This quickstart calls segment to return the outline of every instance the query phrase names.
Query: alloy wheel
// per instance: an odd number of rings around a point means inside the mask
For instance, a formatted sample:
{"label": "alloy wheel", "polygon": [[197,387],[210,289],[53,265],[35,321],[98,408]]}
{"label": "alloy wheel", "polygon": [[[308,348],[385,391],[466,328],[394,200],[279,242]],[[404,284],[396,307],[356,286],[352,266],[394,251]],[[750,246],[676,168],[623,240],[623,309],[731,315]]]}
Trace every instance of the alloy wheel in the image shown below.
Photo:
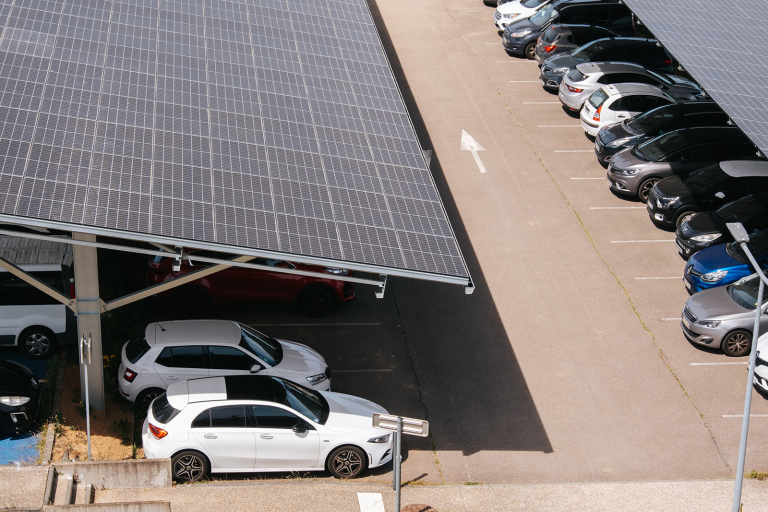
{"label": "alloy wheel", "polygon": [[646,181],[642,184],[640,189],[639,194],[641,201],[646,202],[648,198],[651,191],[658,180],[651,179]]}
{"label": "alloy wheel", "polygon": [[335,470],[339,475],[346,476],[353,476],[359,471],[362,465],[362,460],[359,455],[359,454],[351,450],[344,450],[337,454],[334,458],[332,463]]}
{"label": "alloy wheel", "polygon": [[143,397],[140,404],[142,411],[147,411],[149,407],[152,402],[159,394],[160,393],[154,392],[150,392]]}
{"label": "alloy wheel", "polygon": [[46,335],[39,333],[34,333],[27,337],[25,343],[26,349],[31,355],[40,356],[47,354],[51,347],[51,343],[49,339]]}
{"label": "alloy wheel", "polygon": [[740,355],[744,354],[748,350],[750,342],[749,336],[743,333],[735,333],[730,336],[726,342],[726,346],[729,352],[735,355]]}
{"label": "alloy wheel", "polygon": [[204,471],[204,466],[203,462],[199,457],[192,455],[187,455],[178,459],[174,466],[174,473],[177,479],[189,482],[193,482],[199,479],[202,475]]}

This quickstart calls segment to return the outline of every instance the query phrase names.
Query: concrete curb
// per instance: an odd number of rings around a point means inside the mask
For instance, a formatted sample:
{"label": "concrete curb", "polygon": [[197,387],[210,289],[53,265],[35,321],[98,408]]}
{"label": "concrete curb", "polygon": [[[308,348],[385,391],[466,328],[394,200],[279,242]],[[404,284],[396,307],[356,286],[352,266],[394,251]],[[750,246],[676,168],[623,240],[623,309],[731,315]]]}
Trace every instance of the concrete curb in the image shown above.
{"label": "concrete curb", "polygon": [[[66,365],[66,353],[60,355],[60,360],[56,378],[54,396],[50,411],[52,415],[60,409],[61,397],[63,389],[64,372]],[[49,421],[47,430],[46,439],[42,460],[43,464],[50,462],[52,456],[52,452],[55,432],[54,421]]]}
{"label": "concrete curb", "polygon": [[97,489],[130,489],[167,487],[172,485],[171,468],[171,459],[138,459],[140,460],[59,462],[52,464],[59,475],[72,476],[81,484],[91,484]]}
{"label": "concrete curb", "polygon": [[171,512],[170,502],[152,501],[147,502],[109,503],[68,505],[58,506],[46,506],[43,512],[79,512],[77,511],[90,512]]}

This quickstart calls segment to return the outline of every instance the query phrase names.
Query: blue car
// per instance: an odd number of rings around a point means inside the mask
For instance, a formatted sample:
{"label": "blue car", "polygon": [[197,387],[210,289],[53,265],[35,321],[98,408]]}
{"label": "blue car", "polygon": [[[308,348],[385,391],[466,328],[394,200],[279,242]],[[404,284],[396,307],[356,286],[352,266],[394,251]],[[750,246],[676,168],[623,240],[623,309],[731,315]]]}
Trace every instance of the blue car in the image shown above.
{"label": "blue car", "polygon": [[[684,271],[684,280],[686,288],[691,294],[704,290],[733,283],[742,278],[754,273],[752,266],[737,241],[730,243],[713,246],[700,251],[690,257]],[[762,269],[768,269],[768,230],[763,230],[750,235],[749,250]]]}

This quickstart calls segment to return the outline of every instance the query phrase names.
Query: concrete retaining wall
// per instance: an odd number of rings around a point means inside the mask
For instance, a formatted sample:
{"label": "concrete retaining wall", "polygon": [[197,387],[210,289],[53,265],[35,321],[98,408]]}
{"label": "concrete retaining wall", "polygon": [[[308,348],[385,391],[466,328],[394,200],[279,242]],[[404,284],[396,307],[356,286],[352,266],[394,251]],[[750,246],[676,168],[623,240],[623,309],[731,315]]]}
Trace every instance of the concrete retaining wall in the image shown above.
{"label": "concrete retaining wall", "polygon": [[45,506],[44,512],[171,512],[170,502],[132,502],[130,503],[110,503],[83,505],[77,505]]}
{"label": "concrete retaining wall", "polygon": [[171,468],[170,459],[141,459],[137,460],[107,461],[54,463],[53,465],[59,475],[73,475],[77,482],[83,484],[91,484],[97,489],[159,488],[172,485]]}

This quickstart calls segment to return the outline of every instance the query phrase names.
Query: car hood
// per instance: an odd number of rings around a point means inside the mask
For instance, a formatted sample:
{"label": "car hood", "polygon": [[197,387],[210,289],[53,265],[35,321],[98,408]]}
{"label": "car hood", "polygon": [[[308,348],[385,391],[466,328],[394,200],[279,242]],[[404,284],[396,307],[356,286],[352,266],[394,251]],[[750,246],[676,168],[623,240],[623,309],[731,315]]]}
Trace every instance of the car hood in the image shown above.
{"label": "car hood", "polygon": [[386,409],[372,402],[362,398],[344,394],[332,392],[321,392],[328,402],[330,411],[325,427],[336,432],[356,433],[367,432],[374,434],[379,430],[372,427],[372,418],[374,413],[388,414]]}
{"label": "car hood", "polygon": [[553,56],[543,62],[542,67],[545,70],[550,69],[554,69],[563,67],[572,69],[576,67],[576,65],[582,62],[581,60],[574,60],[569,53],[564,55],[557,55]]}
{"label": "car hood", "polygon": [[719,226],[712,218],[710,212],[702,212],[696,214],[685,223],[681,228],[681,233],[688,238],[701,234],[710,234],[720,232]]}
{"label": "car hood", "polygon": [[32,386],[33,380],[37,386],[37,381],[30,370],[21,364],[5,360],[0,360],[0,394],[13,394],[23,396],[29,396],[36,388]]}
{"label": "car hood", "polygon": [[713,272],[719,270],[728,270],[745,266],[730,256],[729,256],[726,250],[727,244],[721,244],[715,246],[709,247],[693,255],[689,260],[689,264],[697,271],[703,273]]}
{"label": "car hood", "polygon": [[327,365],[325,361],[320,354],[305,345],[285,340],[278,340],[282,346],[283,352],[283,357],[279,364],[273,368],[280,374],[290,374],[313,375],[319,374],[324,372]]}
{"label": "car hood", "polygon": [[686,303],[689,311],[699,319],[715,319],[739,315],[753,315],[754,312],[746,309],[737,304],[730,296],[727,290],[727,285],[714,288],[702,291],[691,296]]}
{"label": "car hood", "polygon": [[517,14],[530,15],[536,12],[537,8],[529,8],[524,6],[519,2],[508,2],[497,7],[498,11],[503,14]]}
{"label": "car hood", "polygon": [[660,180],[656,185],[659,192],[665,196],[670,197],[679,197],[681,201],[685,204],[693,202],[693,196],[683,181],[679,176],[672,176]]}
{"label": "car hood", "polygon": [[505,32],[509,34],[516,32],[528,30],[535,32],[540,31],[542,27],[539,26],[532,23],[528,17],[520,19],[520,18],[515,19],[510,23],[506,26]]}
{"label": "car hood", "polygon": [[632,153],[632,146],[622,150],[615,155],[611,161],[611,167],[615,167],[621,169],[628,169],[649,164],[650,162],[639,158]]}

